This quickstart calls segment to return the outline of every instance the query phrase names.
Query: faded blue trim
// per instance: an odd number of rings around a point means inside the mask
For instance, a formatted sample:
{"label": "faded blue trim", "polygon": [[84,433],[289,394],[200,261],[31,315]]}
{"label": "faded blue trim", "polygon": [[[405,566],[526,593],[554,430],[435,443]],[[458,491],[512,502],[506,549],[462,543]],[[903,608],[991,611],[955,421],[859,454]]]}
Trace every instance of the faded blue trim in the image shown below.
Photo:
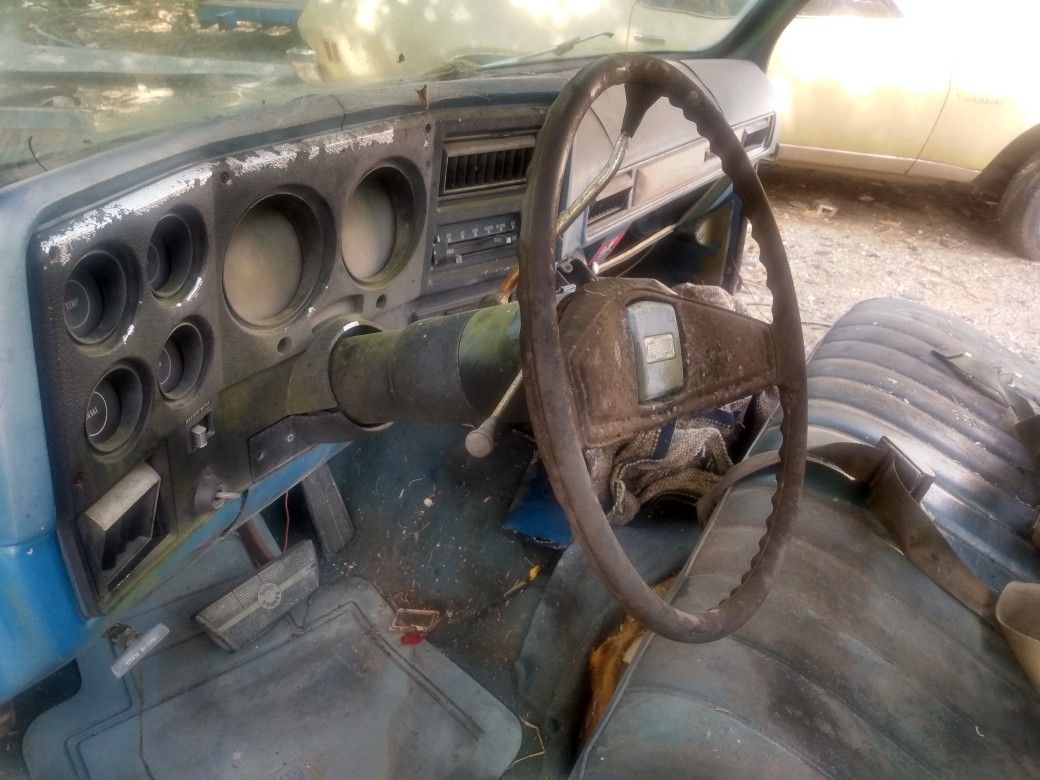
{"label": "faded blue trim", "polygon": [[[51,532],[36,538],[0,548],[0,702],[5,701],[73,659],[83,643],[122,619],[146,594],[143,590],[137,599],[128,600],[103,617],[86,619],[81,613],[55,534]],[[328,444],[314,447],[254,485],[239,501],[230,502],[212,515],[165,559],[155,574],[155,582],[162,582],[174,575],[238,518],[252,516],[345,447],[341,444]],[[143,631],[150,626],[136,626]]]}
{"label": "faded blue trim", "polygon": [[[128,601],[101,618],[86,618],[80,610],[55,534],[51,533],[36,539],[0,548],[0,660],[0,702],[5,701],[72,660],[85,641],[102,633],[130,610],[136,602]],[[207,541],[233,521],[239,507],[236,503],[216,512],[166,559],[156,573],[156,581],[165,580],[186,564]]]}
{"label": "faded blue trim", "polygon": [[8,546],[31,540],[53,531],[56,514],[44,426],[28,300],[28,282],[25,265],[29,238],[28,227],[30,222],[17,200],[0,192],[0,222],[6,229],[0,238],[0,387],[0,532],[0,546]]}
{"label": "faded blue trim", "polygon": [[79,611],[75,595],[54,533],[39,538],[0,548],[0,659],[0,701],[4,700],[55,669],[65,660],[73,656],[86,637],[86,625]]}
{"label": "faded blue trim", "polygon": [[201,25],[219,24],[223,29],[233,29],[239,21],[249,21],[267,25],[278,25],[295,26],[303,10],[303,2],[287,2],[277,5],[269,1],[262,4],[254,4],[240,1],[226,0],[222,2],[199,2],[195,13]]}

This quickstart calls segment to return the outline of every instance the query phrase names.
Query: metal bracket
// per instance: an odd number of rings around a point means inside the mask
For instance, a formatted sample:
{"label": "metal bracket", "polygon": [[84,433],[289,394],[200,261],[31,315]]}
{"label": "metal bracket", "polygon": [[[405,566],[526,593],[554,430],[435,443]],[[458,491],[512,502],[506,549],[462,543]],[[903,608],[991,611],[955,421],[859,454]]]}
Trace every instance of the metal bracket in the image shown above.
{"label": "metal bracket", "polygon": [[389,627],[390,631],[401,633],[416,633],[424,635],[432,630],[440,621],[441,615],[439,610],[401,608],[396,611],[394,618]]}
{"label": "metal bracket", "polygon": [[885,473],[890,465],[894,467],[895,472],[912,497],[920,504],[934,482],[936,476],[929,469],[919,466],[896,444],[885,435],[879,441],[877,446],[885,453],[879,462],[877,468],[868,483],[872,489],[877,483],[879,475]]}

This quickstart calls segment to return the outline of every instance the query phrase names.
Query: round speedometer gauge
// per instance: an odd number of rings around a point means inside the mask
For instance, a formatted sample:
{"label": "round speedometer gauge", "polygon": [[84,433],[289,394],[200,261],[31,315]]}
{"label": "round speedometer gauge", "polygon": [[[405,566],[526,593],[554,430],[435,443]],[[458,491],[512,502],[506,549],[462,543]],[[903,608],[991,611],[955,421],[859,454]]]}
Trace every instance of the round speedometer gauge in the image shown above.
{"label": "round speedometer gauge", "polygon": [[259,324],[276,317],[290,306],[300,284],[303,264],[302,251],[297,233],[290,219],[273,204],[260,203],[249,211],[238,224],[230,240],[224,262],[224,286],[229,305],[240,318],[252,324]]}
{"label": "round speedometer gauge", "polygon": [[340,220],[340,243],[344,262],[349,273],[359,283],[378,284],[390,278],[405,260],[415,219],[414,194],[406,176],[397,168],[381,167],[366,175],[343,203]]}

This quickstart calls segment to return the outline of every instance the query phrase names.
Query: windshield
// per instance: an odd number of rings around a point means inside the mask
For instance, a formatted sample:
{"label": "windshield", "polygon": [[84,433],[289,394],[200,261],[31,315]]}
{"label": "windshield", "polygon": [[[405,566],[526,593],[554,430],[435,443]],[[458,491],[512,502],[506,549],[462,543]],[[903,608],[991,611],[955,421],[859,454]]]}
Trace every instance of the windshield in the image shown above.
{"label": "windshield", "polygon": [[111,0],[9,0],[0,27],[0,184],[26,177],[113,142],[226,115],[251,106],[276,105],[297,96],[358,84],[425,77],[458,76],[543,60],[563,60],[620,51],[653,51],[697,54],[724,40],[757,0],[339,0],[197,0],[152,0],[133,3]]}

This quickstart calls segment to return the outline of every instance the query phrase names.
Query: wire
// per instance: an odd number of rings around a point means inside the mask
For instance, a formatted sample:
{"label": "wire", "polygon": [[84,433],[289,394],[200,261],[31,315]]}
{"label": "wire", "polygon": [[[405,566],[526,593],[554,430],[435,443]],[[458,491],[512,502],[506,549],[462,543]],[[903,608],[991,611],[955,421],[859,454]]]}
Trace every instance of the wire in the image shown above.
{"label": "wire", "polygon": [[289,491],[286,491],[284,498],[284,503],[285,525],[282,553],[284,554],[287,550],[289,539],[289,532],[291,520],[289,508]]}
{"label": "wire", "polygon": [[[145,705],[144,680],[143,671],[138,663],[130,668],[130,677],[133,681],[137,689],[138,742],[138,751],[146,776],[150,780],[156,780],[145,754],[144,745],[144,723]],[[132,641],[140,636],[132,627],[118,622],[109,629],[106,635],[113,648],[124,653]],[[126,691],[130,692],[129,685]]]}
{"label": "wire", "polygon": [[146,775],[149,780],[156,780],[145,754],[144,745],[144,686],[143,673],[139,666],[135,666],[131,673],[135,680],[138,690],[138,718],[139,722],[138,739],[138,750],[141,761],[145,770]]}

